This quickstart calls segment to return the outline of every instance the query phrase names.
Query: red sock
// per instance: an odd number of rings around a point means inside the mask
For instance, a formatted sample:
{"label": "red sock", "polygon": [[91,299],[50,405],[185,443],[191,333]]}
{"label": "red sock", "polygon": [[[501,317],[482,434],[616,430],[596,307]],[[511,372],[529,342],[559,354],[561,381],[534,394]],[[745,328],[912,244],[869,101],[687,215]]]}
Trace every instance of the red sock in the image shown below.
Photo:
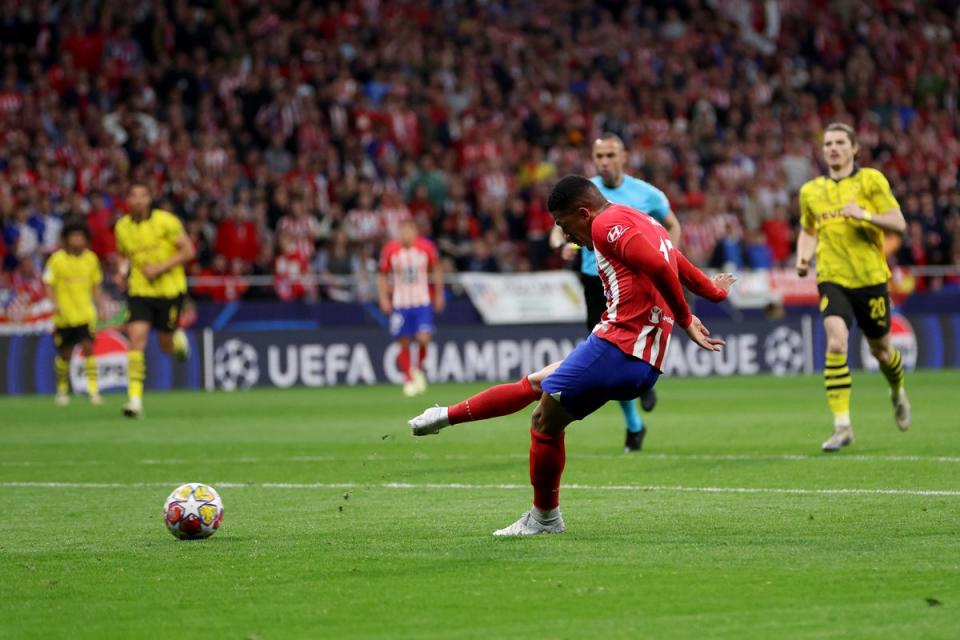
{"label": "red sock", "polygon": [[530,479],[534,489],[534,506],[541,510],[546,511],[558,507],[559,503],[559,489],[561,476],[565,465],[565,455],[564,432],[557,434],[544,434],[531,429],[531,444],[529,456]]}
{"label": "red sock", "polygon": [[540,398],[540,393],[534,390],[526,375],[518,382],[498,385],[487,389],[461,402],[449,407],[448,416],[451,424],[480,420],[512,414],[519,411]]}
{"label": "red sock", "polygon": [[420,368],[420,361],[425,357],[426,348],[422,345],[415,345],[411,344],[409,348],[410,350],[410,365],[411,369],[416,370]]}
{"label": "red sock", "polygon": [[403,375],[406,381],[411,381],[410,368],[410,348],[401,346],[397,359],[398,368]]}

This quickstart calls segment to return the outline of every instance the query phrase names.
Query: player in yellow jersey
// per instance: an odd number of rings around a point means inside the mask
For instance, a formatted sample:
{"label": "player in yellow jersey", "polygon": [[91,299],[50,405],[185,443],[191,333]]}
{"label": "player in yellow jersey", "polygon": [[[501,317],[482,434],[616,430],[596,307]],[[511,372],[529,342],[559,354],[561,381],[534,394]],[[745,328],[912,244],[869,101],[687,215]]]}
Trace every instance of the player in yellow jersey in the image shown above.
{"label": "player in yellow jersey", "polygon": [[100,284],[103,280],[98,257],[88,249],[90,231],[85,224],[78,221],[68,221],[63,227],[61,237],[62,247],[51,255],[46,264],[43,275],[43,279],[48,297],[54,303],[54,339],[56,348],[55,365],[56,391],[55,402],[61,406],[69,405],[69,362],[75,346],[79,345],[85,358],[85,369],[89,399],[92,404],[98,405],[102,403],[97,380],[97,364],[93,352],[93,340],[98,314],[97,310],[102,309]]}
{"label": "player in yellow jersey", "polygon": [[855,133],[847,124],[833,123],[826,128],[822,148],[830,175],[816,178],[804,184],[799,193],[802,227],[797,242],[797,273],[806,276],[815,250],[818,288],[827,342],[826,364],[824,372],[827,400],[834,417],[834,432],[822,445],[824,451],[835,451],[855,441],[850,419],[851,374],[847,364],[849,330],[854,318],[867,340],[870,348],[890,386],[896,424],[902,430],[908,429],[911,421],[911,409],[904,385],[904,371],[901,355],[890,342],[890,302],[886,285],[890,275],[883,248],[885,233],[901,234],[906,227],[904,217],[885,177],[878,170],[858,166],[855,161],[859,148]]}
{"label": "player in yellow jersey", "polygon": [[144,352],[150,329],[157,330],[160,347],[166,353],[185,359],[189,356],[189,344],[185,335],[177,326],[187,288],[184,264],[194,258],[195,250],[180,221],[173,213],[151,207],[151,192],[145,183],[133,183],[128,192],[128,212],[116,223],[115,232],[118,250],[129,262],[128,285],[127,331],[130,342],[128,357],[128,401],[123,408],[124,416],[139,417],[143,411],[142,396],[146,371]]}

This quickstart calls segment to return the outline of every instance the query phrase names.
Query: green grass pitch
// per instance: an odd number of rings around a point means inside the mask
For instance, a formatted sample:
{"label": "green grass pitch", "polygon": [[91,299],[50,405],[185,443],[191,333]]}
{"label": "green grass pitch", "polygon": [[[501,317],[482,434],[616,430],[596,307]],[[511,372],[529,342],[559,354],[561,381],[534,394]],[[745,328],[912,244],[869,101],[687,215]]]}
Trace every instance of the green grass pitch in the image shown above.
{"label": "green grass pitch", "polygon": [[[434,386],[421,398],[406,400],[395,387],[147,395],[147,418],[132,423],[119,417],[121,397],[108,395],[106,407],[94,408],[77,398],[69,409],[57,409],[47,396],[0,399],[0,637],[7,638],[485,638],[957,638],[960,619],[960,371],[912,373],[907,380],[914,407],[914,428],[906,434],[896,431],[881,376],[855,373],[853,407],[857,444],[833,456],[818,451],[831,426],[819,378],[663,379],[644,453],[623,455],[620,411],[613,405],[569,429],[562,501],[568,532],[561,536],[500,540],[489,534],[517,518],[530,504],[526,457],[529,413],[450,429],[438,436],[412,439],[404,421],[428,405],[455,402],[481,385]],[[221,532],[203,542],[178,542],[163,528],[160,512],[168,492],[186,480],[217,486],[227,509]]]}

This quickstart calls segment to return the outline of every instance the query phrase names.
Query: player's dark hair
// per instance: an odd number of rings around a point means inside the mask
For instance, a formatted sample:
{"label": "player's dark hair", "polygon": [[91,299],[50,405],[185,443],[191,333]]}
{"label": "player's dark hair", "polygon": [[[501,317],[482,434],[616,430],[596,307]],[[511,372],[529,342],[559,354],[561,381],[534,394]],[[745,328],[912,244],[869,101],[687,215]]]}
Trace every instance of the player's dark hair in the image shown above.
{"label": "player's dark hair", "polygon": [[80,218],[71,218],[66,220],[61,231],[61,239],[64,243],[70,235],[74,233],[82,233],[88,242],[91,236],[89,228],[84,220]]}
{"label": "player's dark hair", "polygon": [[555,215],[561,215],[575,210],[581,207],[598,208],[604,203],[605,198],[596,186],[586,177],[579,175],[568,175],[561,179],[553,188],[548,198],[547,207],[550,212]]}
{"label": "player's dark hair", "polygon": [[852,146],[859,146],[858,138],[854,128],[847,124],[839,122],[830,123],[825,129],[824,133],[835,131],[840,131],[846,134]]}

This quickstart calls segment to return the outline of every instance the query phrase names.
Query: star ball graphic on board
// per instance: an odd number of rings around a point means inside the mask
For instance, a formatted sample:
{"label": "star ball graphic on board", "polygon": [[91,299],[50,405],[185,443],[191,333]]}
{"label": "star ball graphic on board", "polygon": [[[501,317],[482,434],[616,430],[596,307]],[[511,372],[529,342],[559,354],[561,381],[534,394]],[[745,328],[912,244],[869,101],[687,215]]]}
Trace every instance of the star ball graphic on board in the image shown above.
{"label": "star ball graphic on board", "polygon": [[787,326],[780,326],[770,333],[764,341],[765,362],[774,374],[779,375],[790,373],[797,373],[803,370],[804,360],[804,340],[800,333]]}
{"label": "star ball graphic on board", "polygon": [[230,391],[240,389],[247,389],[257,384],[260,377],[259,361],[257,351],[252,345],[237,339],[229,339],[217,348],[214,355],[214,377],[219,388]]}

